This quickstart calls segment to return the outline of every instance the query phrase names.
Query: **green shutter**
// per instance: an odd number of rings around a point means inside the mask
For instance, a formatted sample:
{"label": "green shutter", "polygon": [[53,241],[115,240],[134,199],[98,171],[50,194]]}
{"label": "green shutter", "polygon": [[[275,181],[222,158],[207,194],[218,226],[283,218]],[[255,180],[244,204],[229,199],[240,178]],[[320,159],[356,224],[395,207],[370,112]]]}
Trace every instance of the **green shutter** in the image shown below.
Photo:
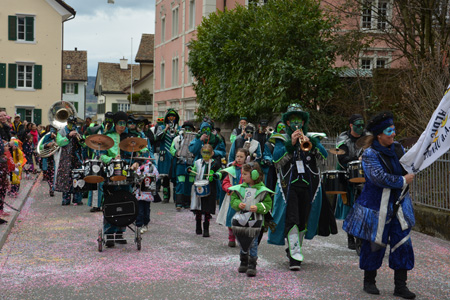
{"label": "green shutter", "polygon": [[78,83],[74,83],[74,94],[78,94]]}
{"label": "green shutter", "polygon": [[72,103],[74,106],[76,110],[76,111],[78,115],[79,110],[78,112],[78,102],[72,102]]}
{"label": "green shutter", "polygon": [[33,120],[36,125],[42,124],[41,123],[41,118],[42,114],[41,109],[34,109],[33,112]]}
{"label": "green shutter", "polygon": [[0,63],[0,88],[5,88],[6,86],[6,64],[2,63]]}
{"label": "green shutter", "polygon": [[42,65],[35,65],[34,68],[34,89],[42,89]]}
{"label": "green shutter", "polygon": [[17,17],[15,16],[8,16],[8,39],[13,41],[17,40]]}
{"label": "green shutter", "polygon": [[34,41],[34,17],[25,17],[25,40],[28,41]]}
{"label": "green shutter", "polygon": [[16,88],[16,79],[17,65],[15,64],[8,64],[8,87],[11,88]]}
{"label": "green shutter", "polygon": [[115,113],[118,111],[118,103],[112,103],[112,112]]}
{"label": "green shutter", "polygon": [[62,91],[64,95],[66,92],[66,83],[63,83],[63,91]]}

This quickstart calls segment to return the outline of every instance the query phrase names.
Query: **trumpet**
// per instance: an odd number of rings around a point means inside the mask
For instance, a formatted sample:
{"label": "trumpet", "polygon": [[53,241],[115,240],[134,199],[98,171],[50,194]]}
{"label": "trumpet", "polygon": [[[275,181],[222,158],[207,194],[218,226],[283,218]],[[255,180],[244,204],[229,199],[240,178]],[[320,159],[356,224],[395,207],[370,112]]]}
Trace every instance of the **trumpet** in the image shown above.
{"label": "trumpet", "polygon": [[176,134],[176,130],[174,124],[175,123],[170,122],[172,123],[167,124],[169,125],[169,133],[170,135],[174,135]]}
{"label": "trumpet", "polygon": [[265,130],[266,134],[272,135],[274,132],[274,128],[270,126],[267,126]]}
{"label": "trumpet", "polygon": [[297,125],[296,128],[300,133],[299,143],[300,141],[300,149],[305,152],[307,152],[311,150],[312,148],[312,143],[310,141],[306,141],[305,138],[305,136],[302,129],[299,129]]}

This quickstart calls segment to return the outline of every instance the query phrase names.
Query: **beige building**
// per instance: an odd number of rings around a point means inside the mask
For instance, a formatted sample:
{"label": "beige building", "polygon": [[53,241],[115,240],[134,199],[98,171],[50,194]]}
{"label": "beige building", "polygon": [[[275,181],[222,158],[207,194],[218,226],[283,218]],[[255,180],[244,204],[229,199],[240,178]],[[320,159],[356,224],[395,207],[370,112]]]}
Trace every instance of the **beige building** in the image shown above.
{"label": "beige building", "polygon": [[87,51],[79,51],[76,47],[74,51],[63,51],[63,62],[62,66],[63,78],[63,84],[62,88],[63,96],[63,100],[73,104],[77,112],[77,116],[82,119],[85,119],[86,97],[86,88],[88,79],[87,70]]}
{"label": "beige building", "polygon": [[0,68],[0,109],[5,110],[9,116],[20,112],[23,119],[39,124],[49,124],[47,113],[52,103],[61,99],[62,87],[62,66],[63,32],[64,22],[74,18],[76,11],[62,0],[2,0],[0,19]]}

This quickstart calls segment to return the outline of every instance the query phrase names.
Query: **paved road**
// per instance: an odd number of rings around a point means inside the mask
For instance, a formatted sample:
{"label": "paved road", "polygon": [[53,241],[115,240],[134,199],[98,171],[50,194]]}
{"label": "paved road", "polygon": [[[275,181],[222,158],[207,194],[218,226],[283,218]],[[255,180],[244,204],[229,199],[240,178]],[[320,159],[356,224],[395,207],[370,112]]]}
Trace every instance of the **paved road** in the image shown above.
{"label": "paved road", "polygon": [[[268,245],[265,238],[259,249],[258,274],[254,279],[237,273],[238,259],[238,248],[227,248],[227,230],[214,223],[211,229],[211,238],[204,238],[194,234],[194,216],[188,211],[176,212],[172,204],[152,204],[150,231],[143,235],[142,251],[137,251],[135,244],[120,245],[99,253],[96,244],[97,232],[101,225],[101,213],[89,213],[89,208],[85,206],[60,206],[60,193],[53,198],[48,197],[47,186],[38,180],[30,190],[27,200],[0,253],[0,299],[218,299],[399,299],[393,296],[393,271],[388,268],[386,259],[377,279],[381,296],[369,296],[362,291],[362,272],[358,267],[358,259],[354,251],[346,249],[346,237],[342,229],[338,235],[327,238],[319,237],[305,243],[304,251],[305,261],[300,272],[290,272],[283,247]],[[416,255],[416,268],[410,273],[409,286],[418,295],[418,299],[450,299],[450,242],[413,232],[413,239]]]}

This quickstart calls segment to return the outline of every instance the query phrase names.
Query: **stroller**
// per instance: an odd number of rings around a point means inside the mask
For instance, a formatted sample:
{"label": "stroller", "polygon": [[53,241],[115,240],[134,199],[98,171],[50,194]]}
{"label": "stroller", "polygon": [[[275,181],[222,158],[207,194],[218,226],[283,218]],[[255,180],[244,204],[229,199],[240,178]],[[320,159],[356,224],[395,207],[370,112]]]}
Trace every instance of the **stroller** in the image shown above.
{"label": "stroller", "polygon": [[[137,247],[137,250],[141,250],[141,234],[137,227],[135,222],[138,214],[138,203],[136,197],[130,192],[122,190],[114,191],[105,186],[104,190],[103,217],[109,224],[120,227],[128,227],[134,234],[134,241]],[[120,238],[116,236],[118,234],[105,234],[103,225],[98,234],[98,251],[102,253],[103,247],[107,241],[112,240],[116,242],[122,240],[127,240],[122,233]]]}

